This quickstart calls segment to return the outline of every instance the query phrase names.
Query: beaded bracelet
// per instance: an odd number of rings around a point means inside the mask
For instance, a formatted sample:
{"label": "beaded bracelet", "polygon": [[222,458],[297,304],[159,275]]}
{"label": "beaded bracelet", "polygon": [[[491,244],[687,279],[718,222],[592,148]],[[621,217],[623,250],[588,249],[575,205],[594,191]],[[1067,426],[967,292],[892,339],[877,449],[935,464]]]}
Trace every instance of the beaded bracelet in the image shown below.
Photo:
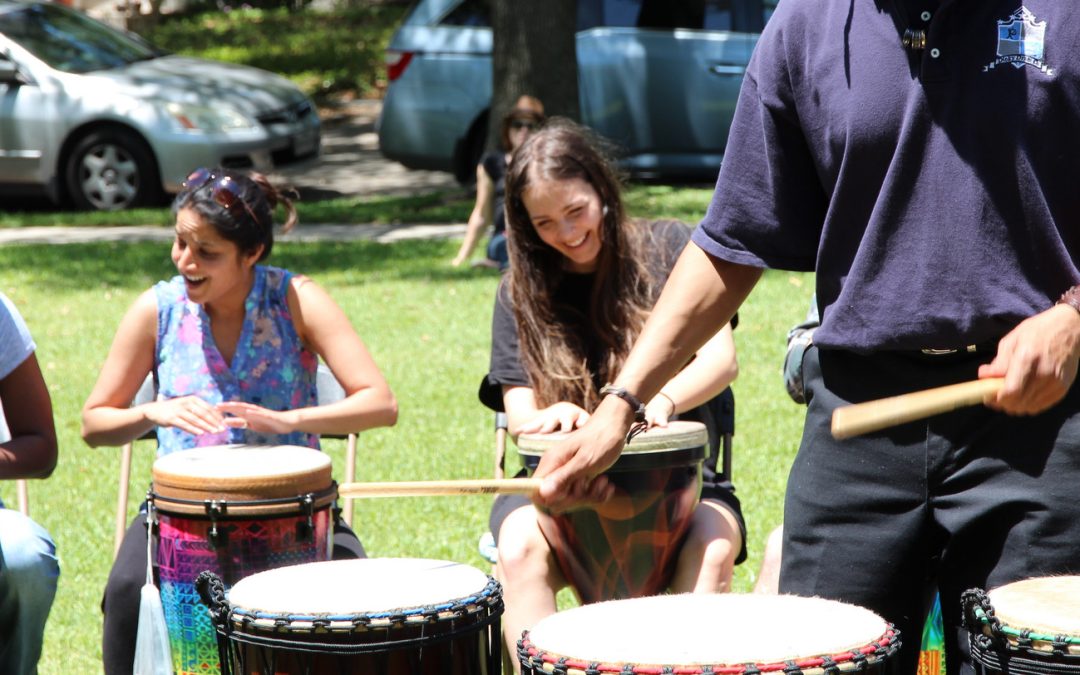
{"label": "beaded bracelet", "polygon": [[1057,304],[1065,304],[1070,306],[1080,313],[1080,285],[1069,288],[1060,298]]}

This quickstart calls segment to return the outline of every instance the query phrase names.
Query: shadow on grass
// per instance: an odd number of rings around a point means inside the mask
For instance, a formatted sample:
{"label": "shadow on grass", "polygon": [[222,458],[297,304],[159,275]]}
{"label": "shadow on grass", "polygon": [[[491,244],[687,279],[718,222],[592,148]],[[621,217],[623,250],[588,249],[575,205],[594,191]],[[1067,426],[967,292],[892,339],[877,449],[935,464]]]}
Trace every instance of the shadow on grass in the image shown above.
{"label": "shadow on grass", "polygon": [[[168,245],[159,242],[109,243],[51,245],[19,245],[0,247],[0,265],[7,277],[42,288],[68,291],[96,287],[142,288],[176,275]],[[441,281],[450,282],[496,276],[492,269],[450,268],[449,261],[458,246],[457,242],[441,240],[417,240],[384,244],[370,241],[289,243],[276,246],[268,263],[317,277],[321,274],[355,273],[366,278]]]}

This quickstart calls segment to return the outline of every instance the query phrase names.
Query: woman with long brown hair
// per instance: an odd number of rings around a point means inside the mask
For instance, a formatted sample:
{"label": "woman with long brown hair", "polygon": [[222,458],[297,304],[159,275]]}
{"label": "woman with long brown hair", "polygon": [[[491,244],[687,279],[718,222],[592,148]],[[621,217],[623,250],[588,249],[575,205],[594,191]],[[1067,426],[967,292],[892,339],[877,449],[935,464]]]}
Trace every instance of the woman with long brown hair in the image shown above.
{"label": "woman with long brown hair", "polygon": [[[511,269],[498,291],[494,312],[491,369],[481,389],[481,399],[490,407],[506,409],[511,435],[568,431],[584,423],[601,397],[600,389],[617,373],[644,323],[672,266],[689,239],[689,228],[675,221],[641,222],[626,217],[615,172],[586,130],[566,121],[551,122],[525,142],[514,155],[506,177],[506,211]],[[645,408],[649,424],[662,426],[675,417],[704,421],[710,432],[710,454],[704,470],[704,487],[669,588],[677,592],[718,592],[728,590],[734,565],[745,557],[743,517],[729,481],[717,475],[719,399],[738,373],[731,327],[724,326]],[[493,508],[491,522],[498,547],[498,575],[504,587],[507,610],[502,623],[508,644],[513,644],[524,629],[556,610],[555,593],[567,584],[538,525],[536,508],[522,498],[500,497]]]}

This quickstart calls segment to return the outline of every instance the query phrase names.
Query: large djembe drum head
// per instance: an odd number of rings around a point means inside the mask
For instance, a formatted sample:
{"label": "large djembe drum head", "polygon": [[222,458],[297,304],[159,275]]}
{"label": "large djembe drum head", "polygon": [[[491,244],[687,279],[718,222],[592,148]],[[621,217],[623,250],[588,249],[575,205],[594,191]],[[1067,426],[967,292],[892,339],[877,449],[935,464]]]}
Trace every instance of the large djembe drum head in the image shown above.
{"label": "large djembe drum head", "polygon": [[1021,673],[1028,675],[1043,673],[1070,673],[1080,670],[1080,576],[1053,576],[1028,579],[1004,585],[987,592],[975,588],[963,595],[964,619],[970,638],[972,659],[978,673]]}
{"label": "large djembe drum head", "polygon": [[268,571],[242,579],[229,591],[227,602],[208,598],[226,656],[227,674],[300,673],[369,673],[373,675],[483,675],[496,673],[500,662],[498,621],[503,609],[501,587],[481,570],[448,561],[416,559],[366,559],[305,564]]}
{"label": "large djembe drum head", "polygon": [[900,641],[897,632],[878,615],[861,607],[828,600],[783,595],[683,594],[604,602],[564,611],[544,618],[517,643],[523,674],[585,675],[589,673],[618,673],[623,675],[720,673],[745,674],[774,671],[791,674],[860,671],[883,673],[892,671]]}
{"label": "large djembe drum head", "polygon": [[333,527],[331,507],[336,495],[329,457],[315,449],[293,446],[254,446],[232,445],[202,447],[168,454],[154,462],[150,515],[156,522],[159,581],[176,674],[217,672],[218,652],[212,625],[195,592],[195,578],[204,570],[212,571],[230,585],[248,575],[286,565],[330,559]]}
{"label": "large djembe drum head", "polygon": [[[708,439],[705,426],[696,422],[673,421],[666,428],[657,427],[637,435],[628,443],[617,461],[605,474],[615,489],[614,496],[602,504],[562,514],[539,513],[539,525],[553,552],[564,575],[584,602],[652,595],[663,591],[671,581],[680,548],[700,496],[702,463],[705,457]],[[535,468],[544,454],[565,438],[565,434],[521,434],[516,442],[527,468]]]}

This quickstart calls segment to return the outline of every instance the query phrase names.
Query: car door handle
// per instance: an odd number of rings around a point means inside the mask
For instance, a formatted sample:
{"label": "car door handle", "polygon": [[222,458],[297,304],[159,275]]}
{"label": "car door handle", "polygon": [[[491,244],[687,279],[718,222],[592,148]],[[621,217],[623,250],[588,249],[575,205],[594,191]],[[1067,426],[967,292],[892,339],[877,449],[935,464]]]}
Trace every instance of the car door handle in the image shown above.
{"label": "car door handle", "polygon": [[746,69],[745,66],[724,64],[714,64],[708,68],[710,73],[720,76],[740,76],[744,75]]}

